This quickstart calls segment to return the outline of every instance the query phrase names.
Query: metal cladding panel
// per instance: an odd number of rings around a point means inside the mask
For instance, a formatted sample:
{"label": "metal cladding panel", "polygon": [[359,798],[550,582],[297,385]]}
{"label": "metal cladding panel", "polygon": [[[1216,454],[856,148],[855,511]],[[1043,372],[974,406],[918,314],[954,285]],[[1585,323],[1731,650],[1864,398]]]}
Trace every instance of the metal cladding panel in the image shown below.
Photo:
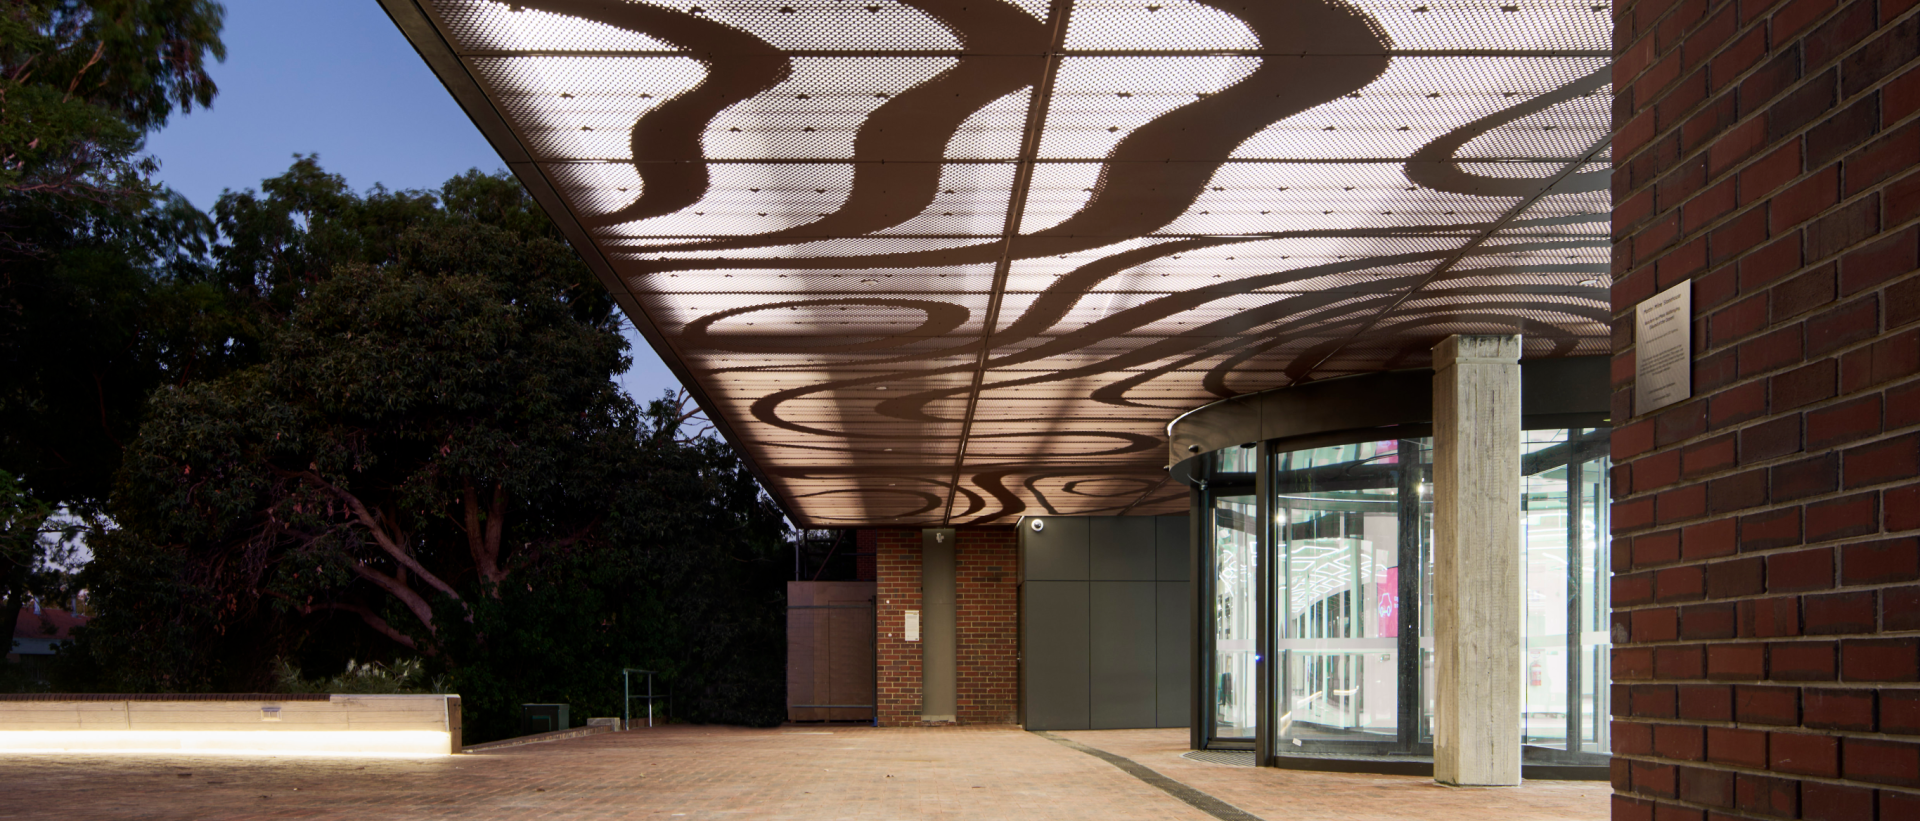
{"label": "metal cladding panel", "polygon": [[381,0],[398,25],[611,289],[630,317],[795,518],[811,526],[1005,524],[1025,515],[1135,515],[1179,510],[1165,483],[1168,420],[1221,398],[1348,375],[1425,367],[1431,345],[1450,333],[1521,333],[1529,360],[1607,351],[1611,8],[1584,0],[1427,5],[1369,0],[907,0],[882,3],[739,0],[698,5],[650,0]]}
{"label": "metal cladding panel", "polygon": [[1156,583],[1149,581],[1096,581],[1089,583],[1090,637],[1090,729],[1136,729],[1157,727],[1157,642],[1146,640],[1156,636]]}
{"label": "metal cladding panel", "polygon": [[930,528],[922,531],[921,569],[922,615],[921,669],[922,687],[922,715],[929,719],[952,720],[957,716],[957,579],[958,573],[956,532],[949,528]]}
{"label": "metal cladding panel", "polygon": [[1154,581],[1156,560],[1155,519],[1146,517],[1120,517],[1104,516],[1091,519],[1089,546],[1090,562],[1089,579],[1104,581]]}
{"label": "metal cladding panel", "polygon": [[1073,730],[1090,728],[1090,661],[1089,584],[1083,581],[1028,581],[1022,585],[1022,610],[1025,633],[1022,639],[1026,704],[1025,727],[1029,730]]}
{"label": "metal cladding panel", "polygon": [[[1156,580],[1163,582],[1185,582],[1189,580],[1190,570],[1191,539],[1188,516],[1184,515],[1166,515],[1155,517],[1156,543]],[[1180,501],[1183,505],[1188,501],[1184,486],[1176,486],[1180,492]]]}
{"label": "metal cladding panel", "polygon": [[1086,581],[1089,577],[1089,559],[1090,519],[1073,517],[1037,517],[1044,527],[1036,532],[1031,526],[1034,520],[1030,520],[1019,531],[1024,579],[1031,580]]}
{"label": "metal cladding panel", "polygon": [[[1193,591],[1186,582],[1159,581],[1155,583],[1156,607],[1155,628],[1156,638],[1156,727],[1187,727],[1190,723],[1190,695],[1194,677],[1191,667],[1193,633],[1190,602]],[[1184,517],[1161,517],[1161,522],[1178,518],[1184,536],[1185,524]]]}

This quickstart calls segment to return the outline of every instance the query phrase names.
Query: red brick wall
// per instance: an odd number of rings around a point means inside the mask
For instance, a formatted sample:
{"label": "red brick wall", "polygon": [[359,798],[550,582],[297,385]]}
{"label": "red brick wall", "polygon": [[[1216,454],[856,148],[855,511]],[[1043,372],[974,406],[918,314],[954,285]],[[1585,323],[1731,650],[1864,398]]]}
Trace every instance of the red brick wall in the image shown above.
{"label": "red brick wall", "polygon": [[904,642],[904,610],[921,610],[921,536],[918,530],[889,529],[874,531],[877,568],[878,645],[876,655],[878,667],[878,713],[881,726],[917,725],[921,711],[921,644]]}
{"label": "red brick wall", "polygon": [[[1016,539],[1012,528],[960,528],[956,540],[957,579],[956,622],[957,720],[963,724],[1014,722],[1017,710],[1017,654]],[[879,716],[882,726],[914,725],[921,722],[921,644],[904,642],[904,610],[921,610],[921,531],[915,528],[862,531],[862,545],[870,538],[876,551],[879,622]]]}
{"label": "red brick wall", "polygon": [[[1757,0],[1628,0],[1615,5],[1614,450],[1615,818],[1622,819],[1813,818],[1920,818],[1920,553],[1920,433],[1920,281],[1915,278],[1920,210],[1919,23],[1913,1]],[[1687,278],[1693,280],[1694,398],[1645,416],[1632,407],[1634,304]]]}
{"label": "red brick wall", "polygon": [[961,724],[1009,724],[1017,722],[1017,534],[1013,528],[962,528],[957,537],[957,716]]}

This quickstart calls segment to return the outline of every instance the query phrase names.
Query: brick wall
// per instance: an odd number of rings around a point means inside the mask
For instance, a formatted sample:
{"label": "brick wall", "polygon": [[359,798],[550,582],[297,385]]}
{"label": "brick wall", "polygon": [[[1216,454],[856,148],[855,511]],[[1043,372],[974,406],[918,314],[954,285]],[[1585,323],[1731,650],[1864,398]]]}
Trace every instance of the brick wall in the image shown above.
{"label": "brick wall", "polygon": [[962,528],[957,534],[957,720],[964,724],[1009,724],[1017,722],[1017,534],[1013,528]]}
{"label": "brick wall", "polygon": [[[1614,638],[1614,817],[1621,819],[1819,818],[1920,819],[1920,548],[1920,433],[1920,282],[1915,277],[1920,209],[1919,26],[1913,0],[1856,3],[1827,0],[1631,0],[1615,5],[1614,279]],[[1667,286],[1693,279],[1694,398],[1645,416],[1632,409],[1633,305]]]}
{"label": "brick wall", "polygon": [[917,725],[921,711],[921,644],[904,642],[904,610],[921,610],[921,536],[919,530],[888,529],[872,531],[877,569],[878,644],[876,658],[878,666],[878,713],[881,726]]}
{"label": "brick wall", "polygon": [[[959,724],[1013,723],[1017,710],[1017,655],[1016,539],[1012,528],[960,528],[957,535],[956,665]],[[862,531],[862,544],[872,543],[876,553],[879,630],[877,657],[879,668],[879,718],[883,727],[920,724],[921,704],[921,643],[904,642],[904,610],[921,610],[921,531],[915,528]]]}

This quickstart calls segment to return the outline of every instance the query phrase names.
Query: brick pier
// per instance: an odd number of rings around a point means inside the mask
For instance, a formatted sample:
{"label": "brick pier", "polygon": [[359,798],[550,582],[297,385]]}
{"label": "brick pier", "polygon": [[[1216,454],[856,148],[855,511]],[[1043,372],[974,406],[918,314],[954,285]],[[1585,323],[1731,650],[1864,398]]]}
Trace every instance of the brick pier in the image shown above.
{"label": "brick pier", "polygon": [[[1920,278],[1920,172],[1920,15],[1912,1],[1641,0],[1616,4],[1614,187],[1614,454],[1615,818],[1623,820],[1741,818],[1920,819],[1920,518]],[[1652,413],[1633,407],[1634,304],[1687,279],[1693,281],[1693,398]]]}

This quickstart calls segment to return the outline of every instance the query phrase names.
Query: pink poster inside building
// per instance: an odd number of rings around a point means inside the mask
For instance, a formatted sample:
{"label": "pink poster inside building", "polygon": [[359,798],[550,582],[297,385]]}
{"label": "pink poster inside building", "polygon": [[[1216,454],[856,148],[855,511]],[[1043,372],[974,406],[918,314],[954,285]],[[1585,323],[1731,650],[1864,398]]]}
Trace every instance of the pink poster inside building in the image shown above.
{"label": "pink poster inside building", "polygon": [[1380,585],[1377,596],[1379,621],[1379,637],[1398,637],[1399,585],[1399,571],[1397,567],[1391,567],[1386,570],[1385,581]]}

